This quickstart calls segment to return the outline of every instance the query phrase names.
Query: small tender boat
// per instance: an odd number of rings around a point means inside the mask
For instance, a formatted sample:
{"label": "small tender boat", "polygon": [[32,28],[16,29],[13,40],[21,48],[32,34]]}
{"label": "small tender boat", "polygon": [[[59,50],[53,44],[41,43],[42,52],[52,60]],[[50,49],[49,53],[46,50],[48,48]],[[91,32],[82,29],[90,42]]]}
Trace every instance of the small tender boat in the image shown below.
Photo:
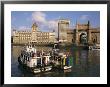
{"label": "small tender boat", "polygon": [[72,66],[64,66],[63,68],[64,70],[72,68]]}
{"label": "small tender boat", "polygon": [[40,73],[41,71],[41,70],[36,68],[36,69],[33,70],[34,73]]}
{"label": "small tender boat", "polygon": [[52,68],[52,66],[47,66],[46,68],[45,66],[45,71],[50,71]]}
{"label": "small tender boat", "polygon": [[89,50],[100,50],[100,47],[98,46],[89,46]]}

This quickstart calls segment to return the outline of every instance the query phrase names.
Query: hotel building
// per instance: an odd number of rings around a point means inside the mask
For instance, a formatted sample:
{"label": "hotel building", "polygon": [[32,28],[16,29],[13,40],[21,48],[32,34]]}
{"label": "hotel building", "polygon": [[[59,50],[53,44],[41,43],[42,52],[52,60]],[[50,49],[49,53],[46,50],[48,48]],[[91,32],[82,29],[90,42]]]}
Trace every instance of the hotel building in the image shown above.
{"label": "hotel building", "polygon": [[13,33],[12,40],[13,38],[12,43],[15,44],[25,44],[29,43],[40,44],[45,44],[54,43],[55,39],[55,32],[45,32],[39,31],[38,27],[35,22],[32,26],[32,27],[31,31],[20,31],[14,30]]}

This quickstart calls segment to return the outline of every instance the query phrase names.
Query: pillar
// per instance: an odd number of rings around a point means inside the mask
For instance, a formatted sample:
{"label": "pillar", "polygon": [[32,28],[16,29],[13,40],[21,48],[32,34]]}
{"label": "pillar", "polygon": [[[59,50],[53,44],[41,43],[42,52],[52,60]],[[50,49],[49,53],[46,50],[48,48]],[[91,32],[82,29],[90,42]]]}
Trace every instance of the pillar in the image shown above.
{"label": "pillar", "polygon": [[90,27],[90,23],[89,20],[87,25],[88,27],[87,33],[88,35],[87,34],[88,38],[88,43],[90,46],[91,42],[91,32]]}
{"label": "pillar", "polygon": [[79,42],[78,31],[78,23],[76,21],[76,35],[75,39],[76,38],[75,43],[77,46]]}

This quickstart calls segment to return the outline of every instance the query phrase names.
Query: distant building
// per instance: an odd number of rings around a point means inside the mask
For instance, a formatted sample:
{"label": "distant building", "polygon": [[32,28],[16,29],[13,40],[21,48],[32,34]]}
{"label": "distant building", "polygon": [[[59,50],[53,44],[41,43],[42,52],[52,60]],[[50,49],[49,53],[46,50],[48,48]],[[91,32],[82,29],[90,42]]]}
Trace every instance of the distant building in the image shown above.
{"label": "distant building", "polygon": [[70,21],[68,20],[62,19],[58,21],[58,40],[61,42],[67,42],[67,31],[69,28]]}
{"label": "distant building", "polygon": [[54,43],[55,39],[55,32],[45,32],[39,31],[38,26],[34,23],[32,26],[32,30],[30,31],[15,31],[14,29],[13,34],[13,39],[12,37],[13,41],[11,41],[15,44],[25,44],[29,43],[40,44],[45,44]]}

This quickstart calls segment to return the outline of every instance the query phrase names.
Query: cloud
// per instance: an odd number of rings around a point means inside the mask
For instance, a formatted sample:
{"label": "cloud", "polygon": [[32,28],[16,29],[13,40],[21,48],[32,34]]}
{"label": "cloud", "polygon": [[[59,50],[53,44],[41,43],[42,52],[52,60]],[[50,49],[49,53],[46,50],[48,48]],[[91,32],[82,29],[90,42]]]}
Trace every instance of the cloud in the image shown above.
{"label": "cloud", "polygon": [[20,30],[29,30],[32,29],[26,26],[21,26],[17,29]]}
{"label": "cloud", "polygon": [[32,15],[32,21],[37,23],[41,31],[42,30],[47,30],[45,29],[50,30],[56,30],[58,25],[58,22],[57,21],[52,19],[53,20],[47,20],[46,18],[46,14],[43,12],[33,12]]}
{"label": "cloud", "polygon": [[83,15],[79,18],[82,20],[88,20],[89,18],[89,16],[87,15]]}
{"label": "cloud", "polygon": [[50,20],[52,21],[48,21],[48,25],[49,29],[57,29],[58,27],[58,22],[54,20]]}
{"label": "cloud", "polygon": [[46,15],[42,12],[33,12],[32,15],[32,20],[38,23],[42,23],[45,24],[46,22]]}

